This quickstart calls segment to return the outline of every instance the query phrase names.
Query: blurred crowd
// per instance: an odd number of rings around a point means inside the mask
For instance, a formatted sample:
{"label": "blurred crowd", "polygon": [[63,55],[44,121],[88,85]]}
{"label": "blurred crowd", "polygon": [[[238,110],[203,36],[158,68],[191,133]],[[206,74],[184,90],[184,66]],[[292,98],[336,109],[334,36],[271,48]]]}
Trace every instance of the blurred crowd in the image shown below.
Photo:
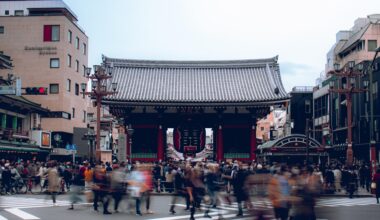
{"label": "blurred crowd", "polygon": [[[87,202],[91,202],[95,211],[101,210],[103,214],[108,215],[119,211],[119,203],[125,200],[129,210],[138,216],[155,213],[151,209],[151,198],[153,194],[167,192],[172,198],[168,212],[175,215],[177,201],[182,198],[185,202],[185,209],[190,212],[190,219],[194,219],[195,212],[203,212],[204,217],[211,218],[210,211],[217,212],[221,218],[224,208],[237,211],[237,216],[249,215],[256,216],[256,219],[264,219],[268,216],[273,215],[278,219],[306,220],[311,219],[316,219],[315,206],[317,197],[323,193],[346,193],[351,199],[360,187],[370,192],[372,181],[380,185],[380,170],[372,179],[370,169],[366,164],[348,167],[338,163],[323,165],[289,165],[278,163],[265,164],[265,163],[232,161],[228,163],[198,162],[183,161],[177,162],[136,163],[131,164],[122,162],[92,164],[86,161],[81,164],[61,163],[54,161],[43,163],[32,161],[21,161],[15,162],[0,160],[1,189],[8,194],[15,182],[32,180],[33,186],[38,185],[41,190],[50,193],[54,205],[58,194],[69,191],[72,204],[69,209],[74,209],[74,204],[80,202],[83,197],[79,196],[80,192],[84,192]],[[377,195],[377,200],[380,194],[380,189]]]}

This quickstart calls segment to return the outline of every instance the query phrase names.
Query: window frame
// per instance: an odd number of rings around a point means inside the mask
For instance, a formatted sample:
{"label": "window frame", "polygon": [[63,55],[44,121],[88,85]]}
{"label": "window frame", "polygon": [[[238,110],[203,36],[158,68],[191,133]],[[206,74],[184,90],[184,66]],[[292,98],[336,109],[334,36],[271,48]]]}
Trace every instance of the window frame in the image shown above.
{"label": "window frame", "polygon": [[75,92],[74,90],[76,96],[79,96],[80,92],[79,93],[80,88],[78,83],[75,83],[75,89],[74,87]]}
{"label": "window frame", "polygon": [[68,39],[68,41],[71,45],[72,43],[72,31],[70,30],[68,30],[68,37],[67,35]]}
{"label": "window frame", "polygon": [[67,54],[67,65],[68,67],[72,67],[72,56],[69,54]]}
{"label": "window frame", "polygon": [[79,66],[79,60],[76,60],[75,65],[76,65],[75,68],[76,72],[79,72],[79,68],[80,64]]}
{"label": "window frame", "polygon": [[0,26],[0,34],[5,34],[5,27],[4,26]]}
{"label": "window frame", "polygon": [[[57,83],[51,83],[53,84],[49,84],[49,94],[59,94],[59,84]],[[56,92],[51,92],[55,90],[52,90],[53,85],[54,86],[57,86],[57,88]]]}
{"label": "window frame", "polygon": [[[60,68],[60,59],[58,58],[50,58],[50,68],[55,69]],[[53,60],[54,61],[58,61],[58,66],[56,66],[56,67],[52,65]]]}
{"label": "window frame", "polygon": [[[43,25],[43,42],[60,42],[60,25]],[[54,30],[58,31],[56,38],[54,36]]]}
{"label": "window frame", "polygon": [[72,80],[68,79],[66,81],[66,90],[67,92],[71,92],[71,81]]}
{"label": "window frame", "polygon": [[83,55],[86,55],[87,53],[87,44],[83,42],[82,45],[82,51]]}
{"label": "window frame", "polygon": [[75,40],[75,48],[79,50],[80,48],[80,41],[79,37],[76,37]]}
{"label": "window frame", "polygon": [[[377,40],[368,40],[368,49],[367,47],[368,51],[369,52],[375,52],[378,46]],[[375,47],[374,48],[370,48],[370,42],[372,42],[376,43]]]}
{"label": "window frame", "polygon": [[[14,10],[14,16],[24,16],[24,10]],[[20,13],[21,11],[21,15],[18,15],[18,13]]]}

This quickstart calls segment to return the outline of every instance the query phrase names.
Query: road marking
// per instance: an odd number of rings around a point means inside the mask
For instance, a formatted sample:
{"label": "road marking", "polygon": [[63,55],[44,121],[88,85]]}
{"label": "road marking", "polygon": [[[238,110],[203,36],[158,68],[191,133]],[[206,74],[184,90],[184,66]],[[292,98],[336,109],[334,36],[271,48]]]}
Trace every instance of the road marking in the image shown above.
{"label": "road marking", "polygon": [[17,208],[12,208],[10,209],[5,209],[5,211],[6,211],[21,218],[21,219],[28,220],[36,220],[41,219],[37,217],[28,213]]}
{"label": "road marking", "polygon": [[0,220],[8,220],[8,219],[0,215]]}

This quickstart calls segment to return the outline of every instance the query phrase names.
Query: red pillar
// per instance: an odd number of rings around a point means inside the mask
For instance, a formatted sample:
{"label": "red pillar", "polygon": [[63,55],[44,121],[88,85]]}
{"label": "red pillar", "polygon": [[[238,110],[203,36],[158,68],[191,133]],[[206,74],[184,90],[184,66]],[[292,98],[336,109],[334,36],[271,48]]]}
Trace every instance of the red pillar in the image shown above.
{"label": "red pillar", "polygon": [[164,159],[164,143],[163,130],[161,125],[159,125],[158,130],[158,136],[157,140],[158,148],[157,155],[157,159],[163,161]]}
{"label": "red pillar", "polygon": [[222,159],[223,161],[223,133],[221,124],[218,128],[217,133],[217,147],[216,151],[217,155],[217,162],[221,161]]}
{"label": "red pillar", "polygon": [[176,128],[174,129],[174,133],[173,136],[174,134],[173,140],[174,138],[174,148],[177,150],[181,149],[180,148],[180,132],[178,128]]}
{"label": "red pillar", "polygon": [[252,125],[250,135],[250,160],[256,160],[256,152],[255,152],[257,148],[256,130],[255,125]]}
{"label": "red pillar", "polygon": [[[377,167],[376,166],[376,148],[375,141],[371,141],[370,146],[370,152],[371,168],[371,175],[372,179],[373,177],[376,172]],[[380,187],[379,185],[378,187]]]}

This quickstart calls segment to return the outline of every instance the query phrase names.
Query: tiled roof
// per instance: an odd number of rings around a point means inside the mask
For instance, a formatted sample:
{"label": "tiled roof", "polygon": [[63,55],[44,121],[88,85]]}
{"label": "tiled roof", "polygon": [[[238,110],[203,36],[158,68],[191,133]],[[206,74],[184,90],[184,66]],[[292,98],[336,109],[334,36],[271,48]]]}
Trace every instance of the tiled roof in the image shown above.
{"label": "tiled roof", "polygon": [[108,65],[112,62],[114,66],[112,82],[118,82],[118,94],[111,96],[105,97],[103,101],[132,102],[167,103],[235,103],[270,102],[283,101],[289,98],[288,95],[282,85],[277,57],[267,59],[247,60],[225,61],[154,61],[138,60],[116,59],[103,57],[103,64]]}

